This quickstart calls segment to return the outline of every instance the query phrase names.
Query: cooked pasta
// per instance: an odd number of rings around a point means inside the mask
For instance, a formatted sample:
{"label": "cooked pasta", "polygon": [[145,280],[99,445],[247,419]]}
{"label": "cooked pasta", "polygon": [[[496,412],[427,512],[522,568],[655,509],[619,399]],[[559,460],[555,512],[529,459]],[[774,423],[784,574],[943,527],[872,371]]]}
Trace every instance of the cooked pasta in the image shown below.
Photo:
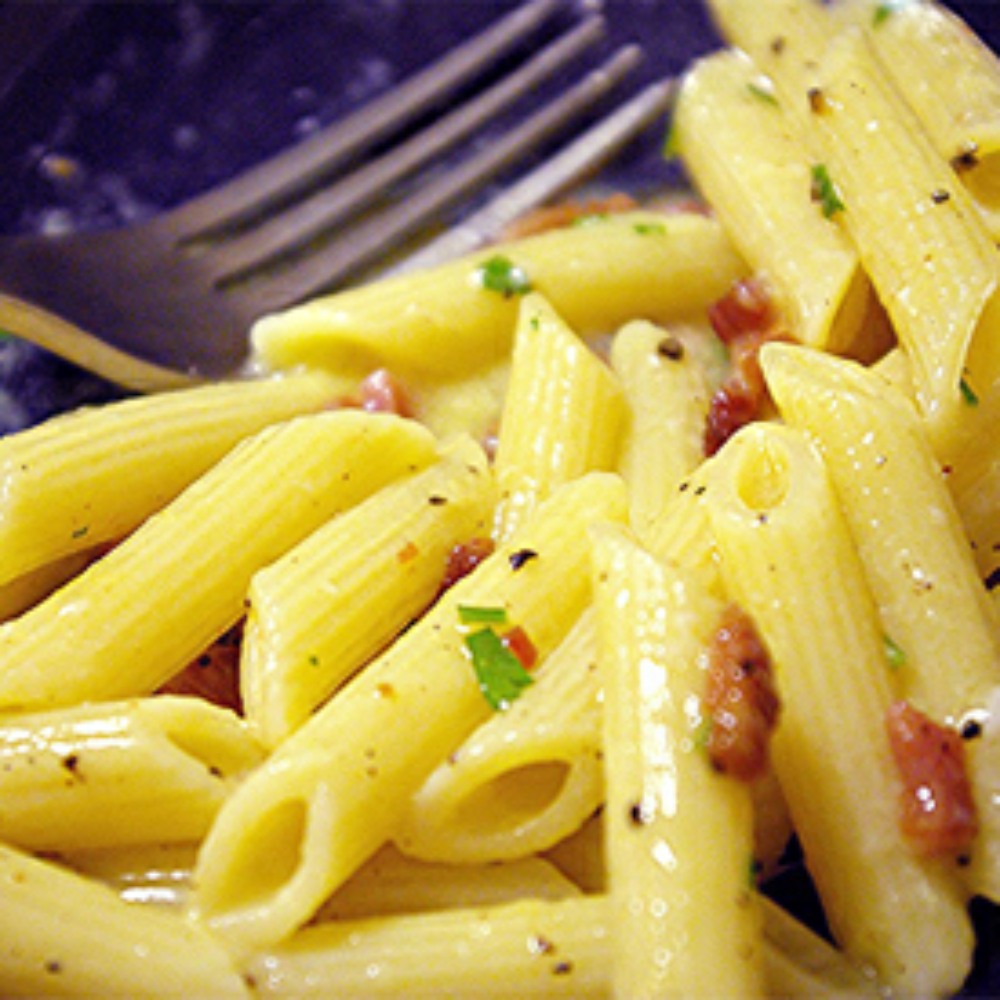
{"label": "cooked pasta", "polygon": [[[257,319],[250,334],[256,378],[112,404],[59,417],[0,441],[0,996],[259,997],[910,997],[944,998],[963,988],[977,955],[971,899],[1000,900],[1000,354],[997,59],[934,2],[876,4],[874,0],[707,0],[725,45],[695,62],[679,81],[671,134],[700,204],[676,199],[607,212],[619,199],[558,213],[559,225],[426,270],[369,282]],[[789,865],[820,909],[776,902]]]}

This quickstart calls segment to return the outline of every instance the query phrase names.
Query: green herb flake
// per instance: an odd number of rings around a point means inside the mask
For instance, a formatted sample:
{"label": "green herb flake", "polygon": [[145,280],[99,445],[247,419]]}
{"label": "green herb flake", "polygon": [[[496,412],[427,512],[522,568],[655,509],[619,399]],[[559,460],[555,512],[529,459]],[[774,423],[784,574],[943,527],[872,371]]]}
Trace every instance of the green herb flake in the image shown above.
{"label": "green herb flake", "polygon": [[77,528],[72,531],[72,539],[79,539],[87,536],[89,532],[89,526],[83,526],[78,528]]}
{"label": "green herb flake", "polygon": [[758,100],[776,107],[778,106],[778,101],[773,92],[767,87],[751,80],[747,85],[747,89],[750,95]]}
{"label": "green herb flake", "polygon": [[636,233],[640,235],[665,235],[667,231],[665,225],[661,223],[655,223],[641,222],[634,224],[633,228]]}
{"label": "green herb flake", "polygon": [[979,405],[979,397],[964,377],[960,381],[959,386],[964,402],[968,405],[974,407]]}
{"label": "green herb flake", "polygon": [[517,657],[491,628],[484,628],[465,636],[464,642],[471,655],[472,663],[481,692],[494,711],[506,711],[525,689],[533,683],[533,679]]}
{"label": "green herb flake", "polygon": [[503,607],[489,606],[459,605],[457,610],[460,621],[464,624],[506,624],[508,620],[507,612]]}
{"label": "green herb flake", "polygon": [[883,635],[883,646],[885,655],[890,667],[895,671],[905,665],[907,658],[903,649],[888,635]]}
{"label": "green herb flake", "polygon": [[533,288],[525,271],[503,255],[497,255],[488,259],[479,267],[477,274],[480,284],[486,289],[500,293],[506,298],[527,293]]}
{"label": "green herb flake", "polygon": [[839,211],[844,211],[845,207],[829,174],[827,167],[823,164],[814,164],[811,171],[812,185],[811,193],[813,200],[820,203],[824,217],[830,218]]}
{"label": "green herb flake", "polygon": [[570,225],[581,228],[603,223],[608,220],[608,213],[588,213],[576,217]]}
{"label": "green herb flake", "polygon": [[872,26],[877,27],[883,24],[904,5],[900,0],[888,0],[888,2],[878,4],[873,12],[872,19]]}
{"label": "green herb flake", "polygon": [[680,158],[681,154],[681,147],[680,138],[674,122],[672,120],[665,135],[661,150],[661,154],[664,159],[668,161],[672,161]]}

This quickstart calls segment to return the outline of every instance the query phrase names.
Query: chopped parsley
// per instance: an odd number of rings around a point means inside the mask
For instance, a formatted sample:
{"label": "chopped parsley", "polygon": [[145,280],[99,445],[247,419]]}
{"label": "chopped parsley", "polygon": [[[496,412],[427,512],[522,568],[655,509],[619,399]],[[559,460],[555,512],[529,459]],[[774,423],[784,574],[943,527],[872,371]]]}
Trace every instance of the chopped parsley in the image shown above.
{"label": "chopped parsley", "polygon": [[872,25],[876,28],[886,21],[902,7],[906,4],[907,0],[887,0],[887,2],[880,3],[875,9],[872,16]]}
{"label": "chopped parsley", "polygon": [[506,711],[526,688],[535,681],[517,657],[491,628],[486,627],[465,636],[464,641],[470,654],[480,690],[492,708],[497,711]]}
{"label": "chopped parsley", "polygon": [[979,398],[966,379],[963,377],[960,381],[959,386],[963,399],[967,405],[975,407],[979,402]]}
{"label": "chopped parsley", "polygon": [[681,148],[680,139],[674,122],[672,120],[665,136],[661,150],[661,154],[665,160],[670,161],[680,158],[681,153]]}
{"label": "chopped parsley", "polygon": [[459,620],[464,624],[506,624],[508,619],[507,612],[503,607],[491,606],[459,605],[458,610]]}
{"label": "chopped parsley", "polygon": [[496,255],[485,261],[477,270],[477,275],[481,285],[486,289],[500,293],[506,298],[527,293],[533,288],[525,271],[503,255]]}
{"label": "chopped parsley", "polygon": [[883,635],[883,646],[885,655],[890,667],[894,670],[898,669],[905,665],[907,658],[903,649],[888,635]]}
{"label": "chopped parsley", "polygon": [[655,223],[641,222],[634,224],[633,228],[636,233],[640,235],[663,235],[667,232],[665,225],[661,223]]}
{"label": "chopped parsley", "polygon": [[763,102],[774,106],[778,106],[778,101],[773,92],[768,88],[756,82],[752,81],[747,83],[747,91],[755,98]]}
{"label": "chopped parsley", "polygon": [[845,207],[829,174],[827,167],[823,164],[814,164],[811,171],[812,184],[811,193],[813,200],[820,203],[824,217],[830,218],[839,211],[844,211]]}

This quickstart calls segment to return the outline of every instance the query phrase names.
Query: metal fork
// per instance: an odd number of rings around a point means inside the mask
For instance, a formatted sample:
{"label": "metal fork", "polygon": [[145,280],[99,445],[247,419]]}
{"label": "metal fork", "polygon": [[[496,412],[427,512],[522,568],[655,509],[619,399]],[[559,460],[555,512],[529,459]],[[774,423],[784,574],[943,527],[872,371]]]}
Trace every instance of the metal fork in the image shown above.
{"label": "metal fork", "polygon": [[[473,156],[441,171],[388,209],[373,208],[386,192],[471,136],[555,72],[574,63],[605,32],[602,18],[588,15],[517,67],[430,125],[398,141],[393,137],[531,38],[558,10],[564,0],[532,0],[381,98],[239,177],[144,223],[107,232],[45,236],[0,237],[0,327],[131,390],[145,392],[247,373],[248,330],[255,318],[332,289],[379,260],[413,234],[578,119],[629,72],[641,58],[637,46],[628,46]],[[667,108],[672,86],[665,81],[648,87],[509,188],[455,232],[460,244],[444,240],[420,256],[422,265],[489,239],[512,217],[564,191],[593,172]],[[388,151],[365,156],[390,139]]]}

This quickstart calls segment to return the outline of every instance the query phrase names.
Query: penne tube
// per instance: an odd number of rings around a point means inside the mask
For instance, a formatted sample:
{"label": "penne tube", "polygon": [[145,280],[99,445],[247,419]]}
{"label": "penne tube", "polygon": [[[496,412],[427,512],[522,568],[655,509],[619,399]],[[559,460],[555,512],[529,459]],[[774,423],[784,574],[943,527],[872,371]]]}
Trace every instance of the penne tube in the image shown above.
{"label": "penne tube", "polygon": [[530,857],[506,863],[484,865],[429,863],[410,859],[389,845],[381,850],[352,876],[319,910],[314,922],[353,920],[366,917],[490,906],[526,899],[562,899],[581,895],[581,890],[552,863],[542,858]]}
{"label": "penne tube", "polygon": [[862,26],[893,81],[915,112],[940,155],[951,164],[972,196],[993,238],[1000,237],[1000,60],[956,14],[934,1],[882,4],[872,0],[841,0],[836,10],[842,19]]}
{"label": "penne tube", "polygon": [[337,380],[320,372],[236,383],[224,383],[125,400],[98,407],[80,409],[0,440],[0,585],[67,556],[122,538],[217,462],[242,439],[273,423],[332,405],[338,390]]}
{"label": "penne tube", "polygon": [[495,489],[486,458],[480,446],[466,436],[445,449],[440,460],[422,471],[385,487],[349,511],[333,519],[251,579],[240,666],[240,683],[244,710],[254,732],[267,747],[276,747],[350,676],[434,601],[441,589],[449,554],[456,545],[490,535]]}
{"label": "penne tube", "polygon": [[602,803],[604,790],[595,632],[592,611],[587,609],[536,672],[536,682],[506,711],[488,719],[434,771],[412,798],[406,820],[395,841],[406,854],[419,858],[460,863],[480,863],[521,858],[550,847],[573,832]]}
{"label": "penne tube", "polygon": [[[613,928],[608,899],[597,895],[554,901],[523,901],[498,906],[320,924],[304,929],[284,943],[248,957],[243,969],[260,997],[326,997],[339,994],[358,1000],[404,996],[413,998],[466,997],[481,1000],[562,996],[582,1000],[606,1000],[610,997],[611,935]],[[765,939],[764,958],[768,995],[777,997],[804,996],[825,1000],[881,996],[872,981],[850,966],[839,952],[803,926],[789,928],[790,918],[767,906],[764,913],[781,923],[781,945]],[[786,940],[797,950],[783,951]]]}
{"label": "penne tube", "polygon": [[147,699],[81,706],[45,713],[0,717],[0,839],[27,849],[53,851],[106,846],[187,841],[201,837],[234,786],[264,758],[240,717],[197,698],[165,696]]}
{"label": "penne tube", "polygon": [[962,381],[970,343],[997,282],[997,252],[970,199],[881,68],[863,31],[847,28],[835,38],[820,61],[811,118],[817,151],[830,188],[823,204],[844,225],[912,363],[916,397],[925,417],[932,423],[950,424],[963,407]]}
{"label": "penne tube", "polygon": [[1000,680],[1000,634],[994,612],[978,573],[959,516],[916,409],[878,376],[856,363],[789,345],[771,344],[762,349],[761,362],[771,392],[785,421],[807,432],[820,449],[838,495],[887,634],[901,650],[904,658],[895,671],[898,684],[919,707],[941,721],[957,724],[970,711],[981,707],[987,692]]}
{"label": "penne tube", "polygon": [[[827,6],[819,0],[757,0],[753,5],[741,0],[707,0],[706,6],[719,33],[730,46],[746,53],[762,74],[771,81],[784,109],[801,125],[808,120],[808,90],[814,84],[817,62],[836,28]],[[808,128],[802,130],[802,139],[809,145]]]}
{"label": "penne tube", "polygon": [[105,884],[115,891],[121,900],[130,904],[160,907],[182,914],[189,900],[191,888],[191,877],[197,852],[197,842],[159,843],[153,842],[106,847],[60,850],[55,859],[77,873]]}
{"label": "penne tube", "polygon": [[[472,635],[461,621],[464,609],[496,612],[519,628],[542,658],[558,643],[587,602],[586,553],[578,541],[586,525],[597,519],[625,517],[622,482],[609,473],[594,473],[556,491],[516,535],[442,595],[434,607],[283,744],[227,801],[206,839],[198,861],[196,911],[203,921],[241,946],[263,945],[280,939],[310,918],[321,903],[401,827],[408,798],[434,769],[490,712],[491,701],[502,710],[517,694],[496,689],[495,665],[474,660],[475,645],[465,645]],[[478,643],[490,635],[502,646],[498,634],[485,626],[475,629]],[[510,664],[497,656],[507,678]],[[519,675],[514,690],[528,681]]]}
{"label": "penne tube", "polygon": [[[896,682],[907,699],[938,721],[959,729],[967,718],[981,717],[1000,678],[1000,621],[980,577],[957,510],[916,411],[877,376],[857,364],[783,345],[769,345],[762,353],[762,364],[772,393],[785,420],[807,431],[820,447],[849,524],[886,632],[897,652]],[[973,890],[996,897],[1000,886],[1000,809],[993,770],[972,766],[970,772],[978,807],[980,829],[970,881]]]}
{"label": "penne tube", "polygon": [[541,293],[572,329],[585,336],[614,329],[640,314],[660,323],[691,317],[722,295],[747,270],[719,223],[698,214],[665,215],[640,211],[595,218],[591,224],[562,228],[490,249],[432,269],[376,282],[319,299],[258,320],[252,331],[252,347],[265,368],[282,369],[304,365],[359,376],[384,365],[403,377],[452,378],[493,363],[510,352],[521,294],[529,288]]}
{"label": "penne tube", "polygon": [[83,551],[59,558],[20,575],[0,585],[0,623],[15,618],[45,598],[84,569],[101,554],[101,547],[100,549]]}
{"label": "penne tube", "polygon": [[819,453],[800,430],[759,422],[739,431],[715,457],[704,496],[720,556],[722,576],[734,599],[751,615],[772,657],[783,707],[772,743],[773,760],[811,874],[833,934],[853,962],[875,969],[882,984],[905,995],[942,996],[958,990],[969,972],[974,940],[963,891],[950,864],[919,857],[903,835],[897,810],[902,786],[886,735],[886,715],[894,696],[880,622],[850,533]]}
{"label": "penne tube", "polygon": [[[596,626],[592,608],[587,608],[538,670],[535,683],[506,712],[489,718],[437,767],[414,797],[397,843],[408,853],[428,859],[474,862],[514,858],[552,846],[585,823],[604,798],[601,725],[601,677],[595,668]],[[718,584],[707,518],[701,506],[700,487],[677,492],[650,532],[657,554],[697,572],[707,587]],[[780,819],[776,814],[761,845],[764,857],[772,858],[771,842],[777,838]]]}
{"label": "penne tube", "polygon": [[521,301],[513,349],[510,378],[503,409],[494,465],[499,493],[494,532],[496,539],[506,539],[554,489],[588,472],[615,468],[627,411],[621,387],[611,371],[538,293],[527,293]]}
{"label": "penne tube", "polygon": [[754,997],[763,994],[762,931],[753,880],[753,811],[749,783],[715,770],[698,733],[710,713],[704,701],[708,682],[707,647],[721,620],[723,606],[695,577],[658,560],[619,529],[596,525],[591,531],[599,658],[604,684],[603,726],[607,790],[605,809],[606,843],[613,945],[612,968],[613,995],[621,1000],[674,996]]}
{"label": "penne tube", "polygon": [[[0,710],[46,708],[88,700],[107,700],[151,692],[241,618],[249,578],[327,520],[404,473],[429,463],[435,455],[434,438],[420,425],[391,416],[345,410],[300,418],[265,430],[243,444],[98,562],[23,616],[0,626]],[[223,556],[215,542],[225,538]]]}
{"label": "penne tube", "polygon": [[0,994],[9,999],[53,995],[84,998],[105,997],[155,998],[167,995],[194,998],[248,997],[252,994],[225,949],[204,930],[173,913],[149,910],[122,902],[109,887],[87,879],[56,865],[0,844]]}
{"label": "penne tube", "polygon": [[728,50],[705,56],[687,71],[675,107],[673,129],[693,181],[716,213],[750,267],[766,281],[784,329],[798,342],[834,351],[844,351],[857,341],[872,293],[853,245],[833,219],[823,216],[811,198],[811,161],[795,121],[756,66],[742,51]]}
{"label": "penne tube", "polygon": [[624,389],[629,414],[618,467],[629,488],[631,524],[641,538],[667,506],[682,479],[694,470],[703,457],[704,430],[708,412],[710,388],[705,367],[692,340],[711,336],[707,330],[666,328],[641,320],[631,322],[617,332],[612,342],[610,362]]}

